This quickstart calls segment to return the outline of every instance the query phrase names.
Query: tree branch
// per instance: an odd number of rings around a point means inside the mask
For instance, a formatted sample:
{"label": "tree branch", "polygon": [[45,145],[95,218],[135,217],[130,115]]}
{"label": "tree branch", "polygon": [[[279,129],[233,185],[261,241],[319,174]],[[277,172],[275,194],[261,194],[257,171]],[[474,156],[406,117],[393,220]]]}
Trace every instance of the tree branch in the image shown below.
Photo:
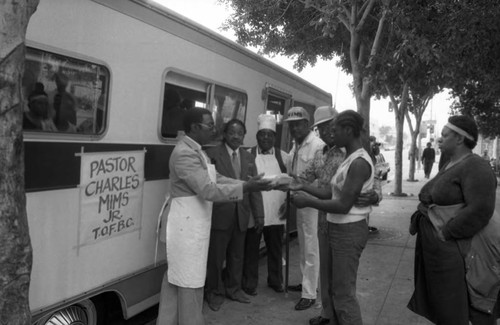
{"label": "tree branch", "polygon": [[[276,21],[276,22],[282,19],[286,13],[287,11],[290,7],[294,1],[295,0],[291,0],[288,4],[287,6],[280,17],[274,21]],[[304,1],[299,1],[302,2],[304,5]]]}
{"label": "tree branch", "polygon": [[376,0],[369,0],[368,4],[365,6],[366,2],[365,3],[362,7],[361,9],[362,11],[364,6],[365,8],[366,7],[363,13],[363,15],[361,19],[357,25],[356,28],[356,29],[359,33],[362,29],[363,28],[368,16],[371,12],[371,10],[372,10]]}
{"label": "tree branch", "polygon": [[368,67],[372,66],[373,60],[379,49],[381,45],[381,41],[383,32],[384,25],[387,14],[387,8],[384,7],[381,18],[380,17],[376,34],[371,51],[370,56],[370,58],[368,63]]}

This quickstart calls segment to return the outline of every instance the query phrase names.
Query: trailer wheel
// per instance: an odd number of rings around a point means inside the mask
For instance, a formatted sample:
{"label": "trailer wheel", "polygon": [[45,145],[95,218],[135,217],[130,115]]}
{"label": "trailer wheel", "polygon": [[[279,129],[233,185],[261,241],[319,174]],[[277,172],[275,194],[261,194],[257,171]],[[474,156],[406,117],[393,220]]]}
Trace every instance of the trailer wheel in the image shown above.
{"label": "trailer wheel", "polygon": [[64,308],[42,319],[35,324],[40,325],[97,325],[97,314],[96,309],[94,305],[91,300],[88,299]]}

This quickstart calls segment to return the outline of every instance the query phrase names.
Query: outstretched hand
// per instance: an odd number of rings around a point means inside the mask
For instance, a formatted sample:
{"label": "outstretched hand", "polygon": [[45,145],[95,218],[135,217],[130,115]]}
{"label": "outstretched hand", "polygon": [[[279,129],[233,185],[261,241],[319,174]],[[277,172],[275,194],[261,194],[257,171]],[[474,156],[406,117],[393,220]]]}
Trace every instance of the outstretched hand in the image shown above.
{"label": "outstretched hand", "polygon": [[272,185],[271,184],[272,180],[263,178],[264,174],[265,173],[262,173],[255,176],[251,177],[244,183],[243,188],[244,192],[245,192],[268,191],[272,189]]}
{"label": "outstretched hand", "polygon": [[287,183],[278,185],[273,189],[284,191],[284,192],[289,191],[300,191],[303,187],[303,179],[302,179],[298,176],[294,174],[289,174],[293,179],[293,180]]}
{"label": "outstretched hand", "polygon": [[294,174],[289,174],[293,177],[293,181],[289,184],[289,190],[294,191],[299,191],[303,189],[304,185],[304,179]]}

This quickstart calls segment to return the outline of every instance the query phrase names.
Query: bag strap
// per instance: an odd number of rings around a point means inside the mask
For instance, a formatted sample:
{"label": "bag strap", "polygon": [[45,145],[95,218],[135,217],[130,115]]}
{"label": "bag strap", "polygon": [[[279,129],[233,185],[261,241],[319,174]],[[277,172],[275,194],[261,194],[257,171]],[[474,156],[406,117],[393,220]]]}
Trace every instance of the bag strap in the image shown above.
{"label": "bag strap", "polygon": [[278,147],[275,147],[274,149],[276,158],[278,162],[280,169],[282,173],[286,173],[287,172],[286,167],[284,163],[282,158],[281,151]]}

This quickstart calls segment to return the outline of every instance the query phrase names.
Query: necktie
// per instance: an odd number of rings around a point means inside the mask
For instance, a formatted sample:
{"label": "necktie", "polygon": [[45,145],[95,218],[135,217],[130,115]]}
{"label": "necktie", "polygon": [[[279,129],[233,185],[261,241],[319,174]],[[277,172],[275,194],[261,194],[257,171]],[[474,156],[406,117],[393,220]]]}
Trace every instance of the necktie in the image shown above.
{"label": "necktie", "polygon": [[233,150],[231,162],[237,179],[241,178],[240,177],[240,164],[238,160],[238,156],[236,152],[234,151]]}

